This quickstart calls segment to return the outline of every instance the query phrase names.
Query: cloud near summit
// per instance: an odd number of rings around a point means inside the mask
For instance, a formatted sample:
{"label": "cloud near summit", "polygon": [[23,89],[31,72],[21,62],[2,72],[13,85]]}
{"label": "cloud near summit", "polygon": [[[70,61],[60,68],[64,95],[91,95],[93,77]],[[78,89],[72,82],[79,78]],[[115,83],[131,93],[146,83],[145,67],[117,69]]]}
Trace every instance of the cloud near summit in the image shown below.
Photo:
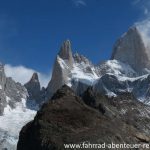
{"label": "cloud near summit", "polygon": [[150,17],[150,1],[148,0],[135,0],[133,1],[132,2],[133,6],[135,6],[140,10],[142,14],[140,14],[144,17]]}
{"label": "cloud near summit", "polygon": [[144,44],[145,44],[146,48],[148,48],[149,50],[150,46],[150,1],[148,0],[134,0],[133,2],[133,6],[139,9],[137,10],[140,10],[140,16],[137,22],[135,22],[135,24],[140,32],[142,36]]}
{"label": "cloud near summit", "polygon": [[19,83],[24,84],[28,82],[32,76],[34,72],[37,72],[39,76],[39,78],[41,85],[42,86],[46,87],[48,83],[49,82],[51,77],[51,73],[47,74],[45,74],[41,73],[29,68],[22,66],[23,65],[17,66],[13,66],[9,64],[6,64],[4,68],[5,68],[5,72],[7,77],[11,77],[17,82],[21,82]]}

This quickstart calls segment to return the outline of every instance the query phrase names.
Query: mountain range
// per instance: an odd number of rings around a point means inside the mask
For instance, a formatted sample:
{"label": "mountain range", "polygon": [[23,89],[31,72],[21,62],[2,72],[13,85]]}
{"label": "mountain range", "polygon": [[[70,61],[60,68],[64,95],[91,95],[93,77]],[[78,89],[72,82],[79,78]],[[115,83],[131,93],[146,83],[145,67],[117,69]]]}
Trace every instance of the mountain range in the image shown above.
{"label": "mountain range", "polygon": [[[150,113],[149,109],[150,99],[150,49],[145,44],[141,32],[137,26],[133,26],[124,34],[118,39],[114,45],[110,59],[102,62],[97,65],[93,64],[89,59],[82,55],[77,53],[73,54],[70,40],[66,40],[62,45],[56,57],[53,67],[52,76],[46,88],[41,87],[37,73],[34,73],[29,82],[23,85],[17,83],[11,78],[6,77],[4,67],[1,63],[0,68],[0,134],[0,149],[5,148],[11,150],[16,149],[19,133],[21,129],[17,150],[35,150],[40,150],[63,149],[61,144],[64,142],[79,142],[78,138],[94,142],[101,142],[105,141],[109,142],[113,141],[113,135],[117,133],[119,136],[114,138],[114,142],[124,142],[128,143],[141,142],[150,142],[149,138],[150,134],[149,129]],[[112,131],[110,124],[114,123],[114,119],[118,124],[118,131]],[[17,122],[14,121],[14,131],[17,127],[18,130],[11,132],[11,122],[13,117],[17,117]],[[56,130],[60,130],[67,133],[61,135],[59,139],[54,136],[60,133]],[[79,132],[75,137],[73,132],[76,128],[83,131],[83,133]],[[108,134],[104,134],[109,131],[111,138],[107,140]],[[133,139],[131,141],[125,138],[125,135]],[[25,126],[24,125],[32,119],[35,119]],[[71,116],[66,116],[65,109],[69,114]],[[57,115],[62,119],[59,125],[59,119]],[[105,124],[100,124],[102,118]],[[89,130],[84,129],[84,124]],[[24,115],[24,120],[21,119],[22,115]],[[71,138],[67,139],[68,133]],[[68,123],[69,119],[70,119],[72,124]],[[133,134],[129,133],[130,128]],[[94,134],[93,139],[89,138]],[[85,117],[85,122],[81,119]],[[104,129],[104,125],[106,125],[107,129]],[[45,138],[44,144],[42,145],[44,138]],[[127,127],[122,130],[123,126]],[[89,114],[89,118],[85,116]],[[71,121],[71,117],[75,118]],[[58,122],[58,126],[54,125]],[[102,127],[102,131],[98,129]],[[33,132],[35,136],[31,136]],[[142,116],[142,119],[137,118]],[[3,123],[7,124],[4,127]],[[65,129],[65,124],[68,130]],[[95,129],[91,130],[93,126]],[[52,133],[53,127],[55,129]]]}

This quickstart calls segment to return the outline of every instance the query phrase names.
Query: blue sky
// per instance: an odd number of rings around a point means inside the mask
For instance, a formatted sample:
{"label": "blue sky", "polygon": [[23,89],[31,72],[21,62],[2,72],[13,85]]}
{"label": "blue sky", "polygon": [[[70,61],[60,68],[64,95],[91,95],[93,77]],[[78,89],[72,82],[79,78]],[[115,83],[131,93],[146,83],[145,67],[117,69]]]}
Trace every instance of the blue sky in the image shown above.
{"label": "blue sky", "polygon": [[86,56],[90,59],[96,64],[102,60],[109,59],[111,54],[113,44],[119,37],[121,35],[128,30],[129,27],[149,13],[149,11],[145,4],[147,0],[7,0],[3,1],[1,0],[0,3],[0,59],[3,63],[10,64],[14,66],[21,65],[25,66],[46,74],[51,70],[54,60],[62,42],[67,39],[70,39],[72,43],[72,47],[74,52],[78,52]]}

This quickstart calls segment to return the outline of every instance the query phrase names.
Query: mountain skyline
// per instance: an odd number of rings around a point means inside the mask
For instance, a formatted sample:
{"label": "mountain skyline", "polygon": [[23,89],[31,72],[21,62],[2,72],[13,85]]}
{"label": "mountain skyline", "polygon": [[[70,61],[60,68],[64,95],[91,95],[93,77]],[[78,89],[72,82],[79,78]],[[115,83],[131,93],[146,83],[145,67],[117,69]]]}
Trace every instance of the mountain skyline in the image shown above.
{"label": "mountain skyline", "polygon": [[0,8],[1,8],[0,15],[0,53],[1,51],[0,61],[6,65],[8,75],[13,77],[17,81],[22,81],[23,84],[28,81],[34,72],[39,72],[42,85],[46,86],[46,85],[50,79],[53,63],[61,44],[67,39],[71,40],[73,52],[78,52],[84,55],[91,60],[95,64],[99,63],[100,61],[109,59],[111,55],[113,46],[118,37],[124,33],[131,26],[137,22],[149,17],[149,6],[147,1],[136,0],[130,1],[129,0],[122,2],[117,0],[117,3],[101,0],[102,1],[93,0],[73,0],[53,1],[55,0],[48,1],[46,0],[42,1],[40,0],[35,2],[33,1],[20,2],[19,0],[12,1],[8,0],[6,2],[2,2]]}
{"label": "mountain skyline", "polygon": [[150,0],[116,0],[112,1],[108,0],[29,0],[24,1],[18,0],[6,0],[1,2],[0,9],[0,149],[17,150],[63,150],[66,143],[70,143],[74,144],[89,141],[89,143],[97,143],[138,144],[140,149],[142,145],[150,143],[150,60]]}

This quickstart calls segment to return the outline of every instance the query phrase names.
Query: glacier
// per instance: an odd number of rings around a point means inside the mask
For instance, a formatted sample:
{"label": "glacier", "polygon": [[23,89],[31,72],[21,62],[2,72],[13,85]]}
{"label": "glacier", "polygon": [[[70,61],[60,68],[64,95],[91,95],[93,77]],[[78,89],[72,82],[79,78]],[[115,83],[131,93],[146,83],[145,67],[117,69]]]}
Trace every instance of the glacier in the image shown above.
{"label": "glacier", "polygon": [[[17,143],[19,138],[19,133],[22,127],[27,123],[32,120],[33,120],[34,116],[35,116],[38,109],[38,105],[37,107],[31,100],[31,103],[29,102],[31,105],[31,106],[29,109],[26,105],[26,100],[24,99],[22,99],[22,102],[18,102],[15,109],[12,109],[8,104],[4,109],[4,113],[1,117],[0,115],[0,149],[16,150]],[[34,108],[36,109],[31,109],[31,107]]]}

